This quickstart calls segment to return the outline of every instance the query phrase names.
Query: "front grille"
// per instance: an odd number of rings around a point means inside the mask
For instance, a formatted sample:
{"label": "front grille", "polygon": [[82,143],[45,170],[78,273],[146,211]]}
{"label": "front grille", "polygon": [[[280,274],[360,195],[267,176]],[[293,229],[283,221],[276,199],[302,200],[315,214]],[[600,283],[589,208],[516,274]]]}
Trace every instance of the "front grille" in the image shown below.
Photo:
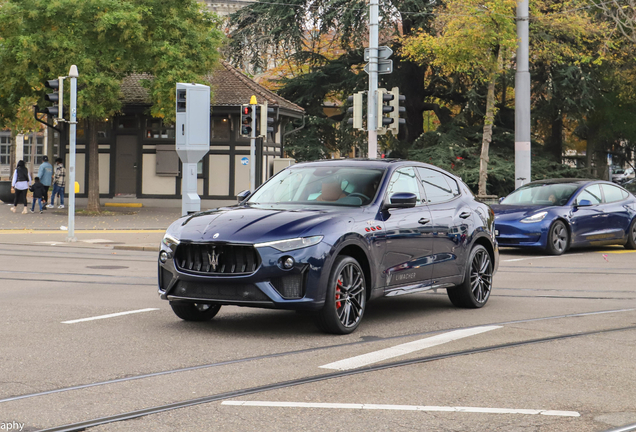
{"label": "front grille", "polygon": [[175,256],[175,264],[180,271],[188,273],[211,275],[244,275],[254,273],[260,264],[260,256],[253,246],[231,245],[216,243],[181,243],[177,248]]}
{"label": "front grille", "polygon": [[252,284],[247,284],[207,283],[184,281],[180,280],[172,291],[171,295],[182,297],[215,300],[242,301],[271,301],[262,291]]}

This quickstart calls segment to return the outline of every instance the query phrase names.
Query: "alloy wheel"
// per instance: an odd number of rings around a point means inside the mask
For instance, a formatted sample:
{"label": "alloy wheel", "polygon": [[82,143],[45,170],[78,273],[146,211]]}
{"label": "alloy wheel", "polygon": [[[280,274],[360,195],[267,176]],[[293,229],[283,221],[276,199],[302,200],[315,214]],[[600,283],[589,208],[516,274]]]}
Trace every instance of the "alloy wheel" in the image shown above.
{"label": "alloy wheel", "polygon": [[567,245],[567,231],[564,225],[559,223],[554,226],[552,233],[552,241],[554,249],[559,252],[563,252]]}
{"label": "alloy wheel", "polygon": [[353,263],[347,263],[342,269],[338,277],[335,292],[335,305],[338,318],[343,326],[349,328],[357,325],[362,316],[366,300],[365,293],[364,276],[361,269]]}
{"label": "alloy wheel", "polygon": [[471,290],[475,299],[479,303],[485,303],[487,300],[490,294],[492,286],[492,266],[489,254],[484,250],[479,250],[475,255],[472,262],[470,276],[471,286]]}

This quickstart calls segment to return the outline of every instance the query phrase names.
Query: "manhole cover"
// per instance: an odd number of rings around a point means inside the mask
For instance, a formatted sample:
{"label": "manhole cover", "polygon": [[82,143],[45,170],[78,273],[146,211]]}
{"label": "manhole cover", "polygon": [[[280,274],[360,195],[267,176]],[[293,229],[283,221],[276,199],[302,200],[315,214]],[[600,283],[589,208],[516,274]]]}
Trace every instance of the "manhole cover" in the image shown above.
{"label": "manhole cover", "polygon": [[94,269],[106,269],[110,270],[121,269],[126,269],[130,267],[124,266],[111,266],[105,265],[103,266],[87,266],[87,268]]}

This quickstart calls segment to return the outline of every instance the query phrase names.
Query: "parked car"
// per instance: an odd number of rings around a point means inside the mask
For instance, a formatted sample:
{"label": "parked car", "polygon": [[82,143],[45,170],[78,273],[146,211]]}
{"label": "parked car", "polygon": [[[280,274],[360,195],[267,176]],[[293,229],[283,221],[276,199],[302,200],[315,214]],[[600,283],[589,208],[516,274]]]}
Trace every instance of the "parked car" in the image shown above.
{"label": "parked car", "polygon": [[634,169],[630,167],[631,168],[624,169],[620,168],[612,172],[612,181],[619,184],[622,184],[626,182],[635,177]]}
{"label": "parked car", "polygon": [[369,300],[445,287],[452,303],[458,307],[481,308],[488,301],[498,263],[498,249],[494,234],[494,214],[487,205],[477,202],[467,186],[458,178],[436,167],[422,163],[394,160],[358,160],[346,159],[297,164],[278,173],[253,193],[240,193],[238,205],[211,210],[180,218],[169,227],[162,242],[159,258],[159,296],[169,302],[176,315],[184,320],[199,321],[212,319],[223,305],[316,311],[318,326],[326,332],[344,334],[354,331],[360,323]]}
{"label": "parked car", "polygon": [[636,179],[631,179],[633,180],[629,180],[622,185],[623,189],[624,188],[631,193],[635,195],[636,195]]}
{"label": "parked car", "polygon": [[620,244],[629,249],[636,249],[636,199],[633,194],[621,187],[606,181],[575,179],[554,179],[531,182],[519,188],[508,196],[498,205],[492,205],[495,214],[496,238],[501,246],[528,247],[540,248],[553,255],[560,255],[571,247]]}

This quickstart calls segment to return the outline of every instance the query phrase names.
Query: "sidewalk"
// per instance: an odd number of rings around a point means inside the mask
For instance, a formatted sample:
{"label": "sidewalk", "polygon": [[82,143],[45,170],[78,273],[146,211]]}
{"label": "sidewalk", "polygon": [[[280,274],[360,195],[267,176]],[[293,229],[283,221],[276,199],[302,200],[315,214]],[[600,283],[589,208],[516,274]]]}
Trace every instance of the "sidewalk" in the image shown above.
{"label": "sidewalk", "polygon": [[[60,209],[56,208],[44,210],[41,215],[36,204],[35,213],[30,213],[31,204],[27,207],[28,213],[22,215],[23,205],[18,206],[15,213],[11,212],[12,205],[0,203],[0,243],[67,245],[82,247],[109,247],[113,249],[144,250],[156,250],[166,228],[181,216],[181,200],[126,200],[129,202],[142,203],[143,207],[139,208],[117,207],[107,207],[103,205],[107,202],[121,203],[125,200],[118,199],[114,200],[102,200],[102,211],[108,211],[109,214],[96,216],[75,214],[75,231],[78,243],[67,243],[68,208]],[[201,209],[205,210],[236,203],[233,201],[202,201]],[[77,199],[76,210],[86,210],[86,199]]]}

